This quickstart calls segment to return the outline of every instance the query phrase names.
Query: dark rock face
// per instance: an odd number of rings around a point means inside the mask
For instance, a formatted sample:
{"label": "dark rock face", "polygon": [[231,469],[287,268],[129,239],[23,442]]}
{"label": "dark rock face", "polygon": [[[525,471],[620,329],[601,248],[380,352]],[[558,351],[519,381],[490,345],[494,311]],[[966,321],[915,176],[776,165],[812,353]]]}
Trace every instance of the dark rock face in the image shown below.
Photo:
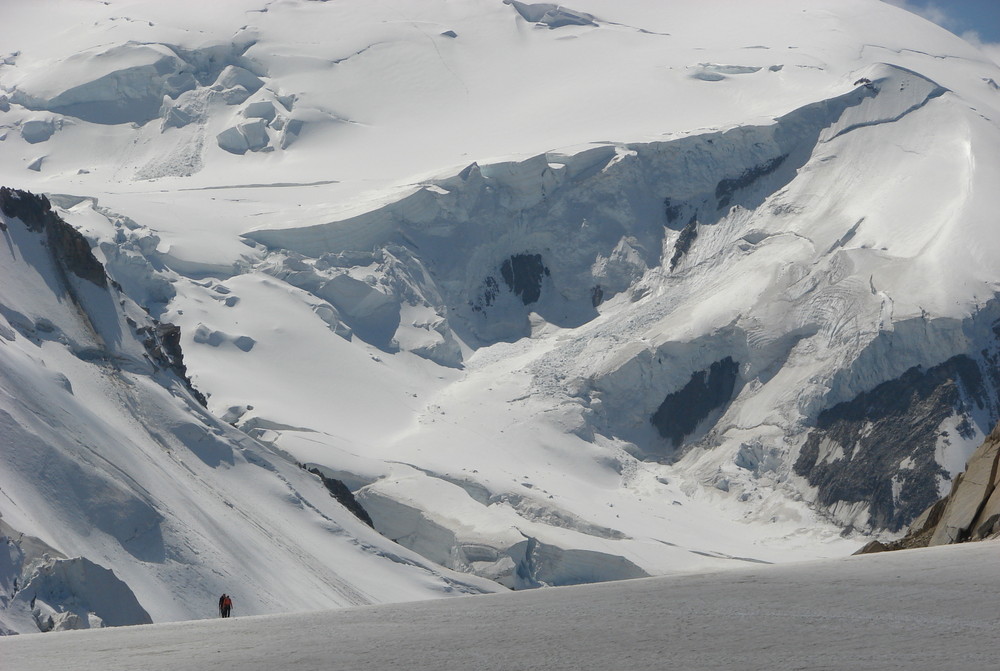
{"label": "dark rock face", "polygon": [[853,553],[854,555],[871,554],[881,552],[927,547],[944,510],[947,498],[940,500],[914,521],[907,534],[902,538],[885,542],[877,540],[872,540],[861,548]]}
{"label": "dark rock face", "polygon": [[324,485],[333,497],[363,522],[374,529],[373,521],[367,512],[355,498],[350,490],[342,481],[335,479],[326,477],[319,469],[311,468],[308,471],[320,477]]}
{"label": "dark rock face", "polygon": [[103,267],[93,254],[88,243],[82,234],[64,221],[52,209],[46,196],[0,186],[0,208],[7,217],[19,218],[31,231],[45,233],[51,251],[59,267],[103,288],[107,286],[106,274]]}
{"label": "dark rock face", "polygon": [[501,275],[508,288],[516,295],[520,297],[525,306],[539,301],[543,276],[549,275],[549,270],[543,265],[541,254],[517,254],[505,259],[501,266]]}
{"label": "dark rock face", "polygon": [[922,513],[910,526],[905,536],[899,539],[885,543],[872,541],[854,554],[859,554],[975,541],[1000,537],[1000,425],[998,425],[968,460],[966,470],[955,479],[950,493]]}
{"label": "dark rock face", "polygon": [[484,281],[481,293],[476,302],[471,303],[472,310],[481,312],[486,307],[492,306],[500,292],[499,284],[494,277],[488,276]]}
{"label": "dark rock face", "polygon": [[788,156],[782,155],[769,160],[762,164],[747,169],[737,177],[724,179],[719,182],[716,189],[717,207],[722,208],[728,206],[733,196],[738,190],[749,186],[757,180],[776,171],[782,164]]}
{"label": "dark rock face", "polygon": [[57,215],[51,210],[51,206],[47,198],[23,191],[6,187],[0,187],[0,208],[7,217],[21,219],[29,229],[35,232],[42,232],[48,222],[54,222],[58,219]]}
{"label": "dark rock face", "polygon": [[142,338],[143,345],[153,362],[162,368],[172,370],[185,384],[192,395],[202,406],[207,408],[207,399],[200,391],[196,389],[188,376],[180,343],[181,333],[180,328],[173,324],[154,321],[153,326],[136,327],[136,334]]}
{"label": "dark rock face", "polygon": [[[543,278],[551,273],[544,264],[540,254],[523,253],[510,256],[500,264],[499,280],[494,273],[486,277],[476,297],[468,303],[473,312],[483,313],[497,302],[503,291],[503,286],[520,299],[525,306],[535,303],[541,296]],[[603,300],[603,290],[598,287],[592,291],[592,300],[598,301]],[[600,293],[595,295],[594,290]]]}
{"label": "dark rock face", "polygon": [[878,540],[873,540],[852,554],[857,555],[870,554],[887,551],[891,549],[890,547]]}
{"label": "dark rock face", "polygon": [[107,286],[106,274],[103,267],[93,254],[89,244],[82,234],[57,217],[58,225],[48,226],[46,231],[50,247],[68,271],[103,288]]}
{"label": "dark rock face", "polygon": [[[840,502],[869,504],[869,524],[874,528],[898,531],[938,499],[938,477],[951,477],[935,460],[935,450],[941,423],[956,413],[967,415],[968,403],[975,403],[982,407],[984,402],[984,384],[979,368],[970,357],[958,356],[930,369],[912,368],[899,378],[882,384],[848,402],[841,403],[821,413],[794,466],[794,471],[819,490],[818,502],[826,508]],[[966,420],[958,431],[973,430]]]}
{"label": "dark rock face", "polygon": [[674,251],[670,263],[670,270],[673,271],[683,256],[687,253],[697,237],[698,222],[696,216],[692,216],[687,225],[682,229],[678,238],[675,244]]}
{"label": "dark rock face", "polygon": [[664,208],[668,226],[671,226],[679,220],[684,210],[684,203],[675,203],[669,197],[664,200]]}
{"label": "dark rock face", "polygon": [[731,399],[739,373],[739,364],[729,356],[712,364],[707,371],[698,371],[692,374],[690,381],[680,390],[668,395],[650,419],[662,437],[671,440],[675,448],[681,444],[685,436],[693,432],[701,421],[708,417],[711,412],[724,406]]}
{"label": "dark rock face", "polygon": [[[31,231],[45,235],[48,247],[53,256],[57,268],[64,274],[71,273],[109,291],[120,291],[121,287],[115,282],[109,282],[104,268],[94,255],[85,237],[56,214],[46,196],[0,186],[0,210],[9,218],[18,218]],[[201,405],[207,407],[207,399],[193,385],[187,374],[180,345],[180,330],[177,326],[152,320],[152,325],[140,326],[130,319],[126,319],[142,342],[151,360],[160,368],[173,371]],[[78,298],[64,276],[64,283],[73,300],[79,303]]]}

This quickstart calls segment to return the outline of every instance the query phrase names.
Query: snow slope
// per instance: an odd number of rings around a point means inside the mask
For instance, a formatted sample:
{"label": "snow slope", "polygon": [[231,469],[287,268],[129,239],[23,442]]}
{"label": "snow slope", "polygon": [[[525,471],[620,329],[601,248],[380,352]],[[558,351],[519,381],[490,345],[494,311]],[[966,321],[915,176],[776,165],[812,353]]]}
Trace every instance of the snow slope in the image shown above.
{"label": "snow slope", "polygon": [[[0,56],[0,182],[50,194],[60,214],[83,232],[124,292],[158,319],[179,325],[188,372],[212,414],[266,444],[349,484],[386,537],[438,563],[516,588],[632,577],[749,561],[773,562],[846,554],[862,543],[853,533],[898,529],[938,497],[1000,415],[996,225],[1000,110],[998,66],[969,44],[918,17],[875,0],[670,3],[584,0],[560,8],[499,0],[396,2],[276,0],[75,3],[17,0],[5,7]],[[209,489],[246,490],[243,470],[210,468],[201,474]],[[140,425],[170,421],[149,410]],[[51,540],[40,521],[24,531]],[[153,619],[181,615],[168,604]]]}
{"label": "snow slope", "polygon": [[344,509],[315,477],[286,456],[266,448],[204,410],[173,371],[160,362],[159,327],[114,285],[80,277],[58,252],[51,230],[35,230],[30,216],[3,217],[4,257],[0,295],[4,324],[0,332],[0,387],[3,391],[0,488],[4,494],[0,578],[4,584],[0,628],[23,632],[54,627],[63,613],[74,613],[82,623],[130,624],[211,616],[217,595],[229,591],[248,614],[421,598],[454,592],[490,590],[492,584],[453,575],[388,542]]}
{"label": "snow slope", "polygon": [[63,634],[56,637],[24,636],[0,640],[0,655],[17,671],[88,668],[160,670],[225,664],[247,670],[380,669],[399,667],[418,670],[542,668],[551,669],[663,669],[665,664],[682,669],[908,669],[933,671],[940,668],[995,669],[994,635],[999,622],[991,595],[1000,586],[994,570],[1000,546],[991,542],[973,546],[956,546],[787,565],[751,568],[432,602],[345,609],[339,611],[133,627]]}

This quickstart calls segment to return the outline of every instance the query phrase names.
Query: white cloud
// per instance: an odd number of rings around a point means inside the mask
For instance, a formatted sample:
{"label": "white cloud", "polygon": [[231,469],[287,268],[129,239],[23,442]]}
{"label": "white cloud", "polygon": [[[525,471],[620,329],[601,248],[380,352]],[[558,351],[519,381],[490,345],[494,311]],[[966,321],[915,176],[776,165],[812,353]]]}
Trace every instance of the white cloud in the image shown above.
{"label": "white cloud", "polygon": [[977,47],[996,63],[1000,66],[1000,43],[996,43],[984,42],[976,31],[969,31],[962,32],[961,36],[964,40]]}
{"label": "white cloud", "polygon": [[955,33],[980,50],[993,61],[1000,65],[1000,43],[983,42],[978,32],[971,30],[961,31],[961,23],[948,14],[947,10],[934,3],[927,3],[918,5],[911,0],[882,0],[887,4],[902,8],[929,20]]}
{"label": "white cloud", "polygon": [[958,24],[944,9],[933,3],[917,5],[907,0],[882,0],[888,4],[896,6],[928,19],[932,22],[952,31],[958,29]]}

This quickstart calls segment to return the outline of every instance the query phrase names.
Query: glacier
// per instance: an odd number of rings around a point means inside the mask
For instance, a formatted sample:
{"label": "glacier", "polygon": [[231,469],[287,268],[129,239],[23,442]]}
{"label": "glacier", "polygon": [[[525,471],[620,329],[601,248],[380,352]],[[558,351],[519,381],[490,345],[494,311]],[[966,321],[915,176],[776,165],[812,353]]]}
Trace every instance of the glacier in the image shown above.
{"label": "glacier", "polygon": [[[0,183],[47,195],[55,212],[83,235],[112,288],[86,288],[101,343],[65,304],[41,290],[55,281],[34,241],[7,239],[12,260],[35,248],[33,261],[9,273],[20,289],[4,295],[1,327],[26,354],[3,367],[12,429],[0,465],[11,504],[0,511],[13,529],[117,571],[155,620],[199,617],[231,574],[266,592],[250,606],[260,613],[487,589],[539,587],[847,554],[874,535],[895,535],[941,495],[1000,417],[996,218],[1000,139],[999,66],[970,44],[903,10],[875,1],[687,5],[591,0],[571,4],[432,0],[404,8],[349,2],[226,0],[203,12],[186,0],[170,7],[113,1],[100,7],[60,4],[47,29],[33,28],[31,4],[21,1],[3,28]],[[67,434],[93,446],[104,432],[118,437],[96,453],[122,471],[92,489],[114,491],[121,519],[104,519],[87,500],[56,497],[14,445],[31,443],[36,457],[76,463]],[[257,498],[307,510],[316,505],[328,521],[262,542],[246,568],[201,525],[269,507]],[[365,549],[355,567],[384,560],[393,586],[351,596],[359,572],[320,587],[321,605],[309,599],[343,549],[344,533]],[[28,412],[10,413],[21,388],[65,395],[67,388],[88,390],[86,403],[62,405],[91,435]],[[177,502],[187,484],[147,483],[130,444],[180,483],[196,476],[228,492],[197,513]],[[154,333],[166,323],[183,353],[184,373],[165,373],[143,358],[142,337],[125,317]],[[105,428],[111,388],[95,373],[110,360],[142,395]],[[356,523],[305,468],[344,483],[370,515],[380,536]],[[49,521],[88,510],[101,543]],[[174,553],[199,576],[197,588],[184,587]],[[270,577],[283,564],[310,579]],[[117,528],[145,528],[141,543]],[[117,329],[110,355],[103,328]]]}

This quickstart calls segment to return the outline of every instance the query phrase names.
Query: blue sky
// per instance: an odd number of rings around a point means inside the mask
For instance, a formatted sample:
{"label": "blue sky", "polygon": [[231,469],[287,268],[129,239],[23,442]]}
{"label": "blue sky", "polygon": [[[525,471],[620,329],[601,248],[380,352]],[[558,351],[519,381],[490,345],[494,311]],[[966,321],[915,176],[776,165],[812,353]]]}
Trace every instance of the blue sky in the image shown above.
{"label": "blue sky", "polygon": [[1000,0],[883,0],[891,4],[902,7],[927,18],[971,42],[992,45],[1000,45]]}

